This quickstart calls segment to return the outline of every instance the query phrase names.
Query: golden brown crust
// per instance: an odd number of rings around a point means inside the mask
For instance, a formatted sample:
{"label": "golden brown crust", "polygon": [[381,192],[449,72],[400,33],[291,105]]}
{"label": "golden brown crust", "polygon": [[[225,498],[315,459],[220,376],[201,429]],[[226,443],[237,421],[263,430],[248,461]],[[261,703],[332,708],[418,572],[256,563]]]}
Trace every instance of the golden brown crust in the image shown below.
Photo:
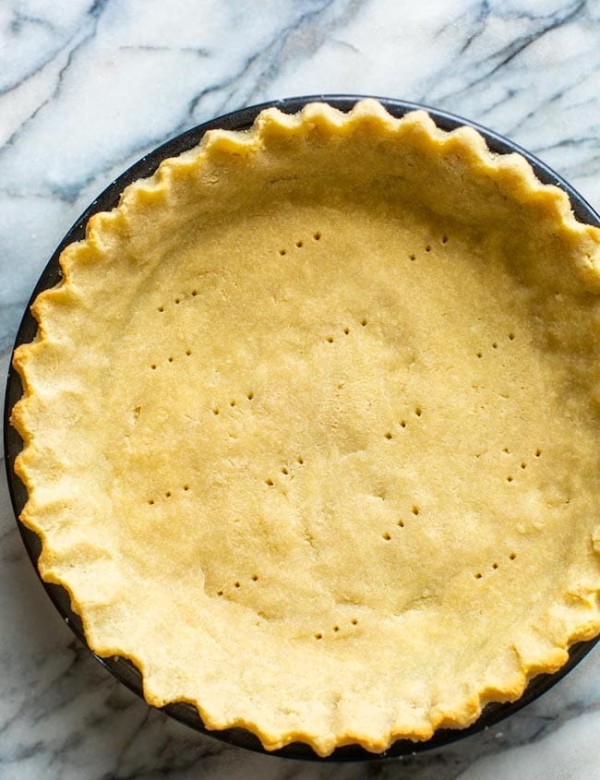
{"label": "golden brown crust", "polygon": [[467,727],[487,702],[517,700],[531,676],[563,666],[569,645],[600,632],[597,496],[598,450],[598,347],[600,230],[576,221],[563,191],[540,183],[523,157],[493,155],[472,128],[444,133],[421,111],[396,120],[370,99],[346,114],[316,103],[294,116],[265,110],[246,134],[211,130],[198,148],[162,163],[155,175],[125,189],[117,209],[91,218],[84,241],[66,248],[61,257],[63,284],[40,295],[32,308],[40,328],[35,342],[18,348],[14,360],[25,390],[11,417],[25,444],[15,466],[30,495],[21,520],[42,537],[41,576],[66,587],[95,653],[128,657],[141,669],[148,702],[189,701],[210,729],[242,726],[257,734],[268,750],[301,740],[321,755],[353,742],[379,753],[397,738],[428,739],[438,727]]}

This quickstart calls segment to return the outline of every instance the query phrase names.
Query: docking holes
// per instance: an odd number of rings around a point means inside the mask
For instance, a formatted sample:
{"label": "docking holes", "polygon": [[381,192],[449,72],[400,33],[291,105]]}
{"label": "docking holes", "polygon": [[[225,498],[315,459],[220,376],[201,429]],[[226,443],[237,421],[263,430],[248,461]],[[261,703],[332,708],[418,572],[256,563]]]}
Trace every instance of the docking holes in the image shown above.
{"label": "docking holes", "polygon": [[354,617],[348,621],[336,623],[327,631],[321,630],[314,633],[314,639],[318,641],[322,640],[328,636],[333,637],[337,635],[346,635],[351,632],[352,628],[358,626],[359,622],[358,618]]}
{"label": "docking holes", "polygon": [[244,393],[243,398],[231,398],[226,402],[221,405],[217,404],[211,407],[212,414],[215,416],[219,416],[222,412],[224,407],[226,410],[228,406],[232,410],[236,408],[241,408],[245,402],[252,402],[255,397],[254,390],[249,390]]}
{"label": "docking holes", "polygon": [[[414,522],[421,512],[419,505],[413,504],[409,512],[403,517],[398,519],[395,524],[396,529],[403,529],[412,523],[406,516],[407,515],[412,515]],[[387,542],[392,541],[394,537],[392,531],[388,529],[383,532],[382,535],[383,540]]]}
{"label": "docking holes", "polygon": [[[300,237],[293,242],[292,247],[294,249],[301,249],[305,246],[308,241],[312,241],[317,242],[321,240],[322,236],[321,231],[317,230],[311,234],[310,239],[300,238]],[[283,257],[289,254],[290,250],[286,245],[285,247],[281,247],[278,251],[279,256]]]}
{"label": "docking holes", "polygon": [[[389,429],[383,433],[383,438],[389,441],[395,438],[394,437],[409,426],[410,412],[398,421],[399,431],[393,428]],[[423,418],[423,409],[420,405],[416,405],[412,410],[412,415],[417,418]]]}
{"label": "docking holes", "polygon": [[[502,452],[503,456],[509,456],[510,461],[512,461],[512,466],[505,477],[506,483],[514,483],[517,479],[526,478],[527,476],[526,472],[529,465],[526,455],[519,458],[516,453],[513,453],[509,447],[503,447]],[[541,457],[543,451],[539,448],[537,448],[531,452],[532,457],[537,459]],[[535,467],[535,462],[532,466]]]}
{"label": "docking holes", "polygon": [[[171,364],[192,356],[192,349],[188,347],[177,353],[175,352],[169,354],[166,358],[161,361],[162,363]],[[150,369],[154,371],[159,368],[159,361],[155,361],[150,364]]]}
{"label": "docking holes", "polygon": [[147,504],[150,506],[155,506],[162,502],[177,496],[178,492],[186,493],[191,490],[191,486],[189,483],[185,483],[176,488],[168,489],[161,493],[147,499]]}
{"label": "docking holes", "polygon": [[[473,575],[475,579],[479,580],[483,579],[486,574],[489,575],[501,568],[501,562],[498,560],[492,562],[487,571],[482,570],[478,571]],[[506,555],[504,560],[511,562],[515,561],[517,557],[517,552],[511,551]]]}
{"label": "docking holes", "polygon": [[[278,471],[281,476],[278,481],[280,485],[284,484],[282,480],[293,480],[296,472],[298,471],[298,467],[304,465],[304,460],[302,456],[297,456],[297,457],[281,465]],[[270,488],[276,486],[275,480],[271,477],[267,477],[265,480],[265,484]]]}
{"label": "docking holes", "polygon": [[[506,341],[514,341],[516,337],[514,332],[511,331],[504,337],[499,338],[493,341],[488,344],[488,348],[493,351],[497,351],[502,350],[503,344],[506,346]],[[481,359],[484,355],[485,351],[485,347],[481,347],[475,354],[478,359]]]}
{"label": "docking holes", "polygon": [[172,306],[178,306],[186,300],[197,297],[199,293],[198,294],[198,289],[195,288],[179,294],[170,300],[159,305],[157,308],[158,313],[164,314],[166,310]]}
{"label": "docking holes", "polygon": [[[426,254],[430,254],[434,248],[434,242],[430,241],[423,245],[421,250]],[[419,250],[414,250],[409,252],[407,256],[409,261],[415,263],[419,258]],[[449,240],[449,236],[447,234],[443,234],[439,240],[441,245],[443,246],[447,244]]]}
{"label": "docking holes", "polygon": [[[349,336],[352,331],[350,325],[345,325],[340,328],[337,335],[334,331],[325,336],[325,341],[330,344],[333,344],[336,340],[336,335],[345,336]],[[361,327],[366,328],[368,324],[368,319],[364,317],[357,322]]]}
{"label": "docking holes", "polygon": [[251,584],[258,582],[260,578],[259,574],[253,573],[252,575],[244,579],[238,579],[230,583],[229,587],[225,586],[216,591],[216,595],[219,597],[227,597],[228,594],[233,595],[237,591],[241,591],[253,585]]}

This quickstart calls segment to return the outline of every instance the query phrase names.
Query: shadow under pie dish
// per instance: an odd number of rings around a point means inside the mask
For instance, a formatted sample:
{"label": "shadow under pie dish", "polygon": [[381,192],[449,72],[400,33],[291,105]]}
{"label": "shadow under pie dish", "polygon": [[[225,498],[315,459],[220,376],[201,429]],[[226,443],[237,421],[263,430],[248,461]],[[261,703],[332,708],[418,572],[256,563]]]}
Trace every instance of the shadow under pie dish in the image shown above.
{"label": "shadow under pie dish", "polygon": [[271,751],[301,741],[322,757],[347,744],[380,754],[397,740],[429,741],[438,730],[467,728],[488,702],[518,701],[531,677],[563,668],[571,644],[597,636],[600,532],[597,509],[599,229],[575,220],[566,194],[537,180],[523,156],[491,154],[479,132],[465,126],[447,134],[421,110],[396,118],[370,99],[346,113],[316,101],[295,115],[268,108],[247,132],[210,131],[199,146],[163,162],[153,176],[125,188],[117,209],[91,217],[84,239],[61,252],[62,282],[38,296],[32,308],[40,330],[34,342],[17,347],[14,362],[25,389],[11,416],[25,446],[15,466],[29,493],[20,520],[41,538],[40,575],[67,590],[94,653],[129,658],[142,673],[145,699],[156,706],[188,701],[209,729],[247,728]]}

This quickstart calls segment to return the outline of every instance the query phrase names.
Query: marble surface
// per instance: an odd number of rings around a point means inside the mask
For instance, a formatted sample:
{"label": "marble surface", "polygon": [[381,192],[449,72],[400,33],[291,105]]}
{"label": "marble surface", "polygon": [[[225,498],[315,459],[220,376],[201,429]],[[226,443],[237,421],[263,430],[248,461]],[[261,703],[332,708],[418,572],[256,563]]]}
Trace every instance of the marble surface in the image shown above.
{"label": "marble surface", "polygon": [[[459,113],[501,131],[536,153],[573,183],[598,211],[600,207],[600,3],[596,0],[437,0],[418,3],[407,0],[121,0],[1,0],[0,11],[0,358],[3,377],[23,308],[37,278],[58,241],[85,206],[119,173],[152,147],[199,122],[245,105],[290,95],[344,92],[377,94],[420,101]],[[501,725],[436,752],[372,766],[307,764],[246,753],[198,734],[152,710],[110,677],[70,634],[37,581],[17,533],[4,480],[0,486],[0,777],[4,780],[140,778],[262,778],[266,780],[373,777],[422,780],[507,780],[518,776],[534,780],[588,780],[600,777],[600,648],[548,694]]]}

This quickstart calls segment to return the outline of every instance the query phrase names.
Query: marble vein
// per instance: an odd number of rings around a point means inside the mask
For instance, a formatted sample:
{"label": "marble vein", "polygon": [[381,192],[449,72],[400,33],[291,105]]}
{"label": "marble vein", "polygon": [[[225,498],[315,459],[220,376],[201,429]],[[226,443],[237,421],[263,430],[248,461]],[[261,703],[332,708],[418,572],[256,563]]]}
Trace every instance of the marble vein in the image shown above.
{"label": "marble vein", "polygon": [[[4,81],[0,80],[0,96],[8,93],[21,86],[28,80],[47,65],[68,44],[70,40],[77,32],[78,25],[76,16],[74,25],[63,26],[56,20],[43,16],[44,10],[47,14],[51,9],[39,9],[40,15],[23,11],[21,7],[15,4],[9,12],[10,19],[4,19],[4,28],[8,38],[3,44],[10,52],[11,44],[17,49],[16,44],[21,44],[21,38],[35,39],[35,47],[32,62],[28,63],[24,71],[18,72],[16,67],[5,67],[3,75]],[[40,42],[40,32],[44,35],[46,40]],[[36,34],[32,34],[31,26],[36,28]],[[8,10],[4,7],[4,14]]]}
{"label": "marble vein", "polygon": [[[56,78],[56,82],[53,92],[40,103],[35,109],[7,139],[4,144],[4,150],[9,149],[13,145],[21,133],[25,131],[29,123],[48,105],[51,100],[59,95],[64,77],[71,66],[75,57],[80,49],[96,36],[96,29],[103,11],[109,0],[95,0],[88,12],[90,23],[78,28],[74,35],[66,41],[64,45],[55,52],[50,57],[17,83],[11,87],[11,91],[18,86],[22,86],[25,82],[41,70],[50,62],[66,50],[66,56],[65,63],[59,69]],[[0,149],[0,162],[3,151]]]}
{"label": "marble vein", "polygon": [[[468,84],[465,89],[469,89],[493,75],[504,66],[508,64],[533,44],[538,41],[545,35],[553,30],[558,28],[574,19],[587,4],[587,0],[578,0],[572,6],[567,8],[565,12],[538,17],[528,16],[531,22],[542,22],[541,26],[532,32],[519,37],[492,55],[488,60],[492,66],[490,70],[479,76],[472,82]],[[470,37],[462,50],[462,54],[466,51],[476,38]],[[483,4],[489,12],[488,3]],[[521,20],[525,15],[520,15]]]}

